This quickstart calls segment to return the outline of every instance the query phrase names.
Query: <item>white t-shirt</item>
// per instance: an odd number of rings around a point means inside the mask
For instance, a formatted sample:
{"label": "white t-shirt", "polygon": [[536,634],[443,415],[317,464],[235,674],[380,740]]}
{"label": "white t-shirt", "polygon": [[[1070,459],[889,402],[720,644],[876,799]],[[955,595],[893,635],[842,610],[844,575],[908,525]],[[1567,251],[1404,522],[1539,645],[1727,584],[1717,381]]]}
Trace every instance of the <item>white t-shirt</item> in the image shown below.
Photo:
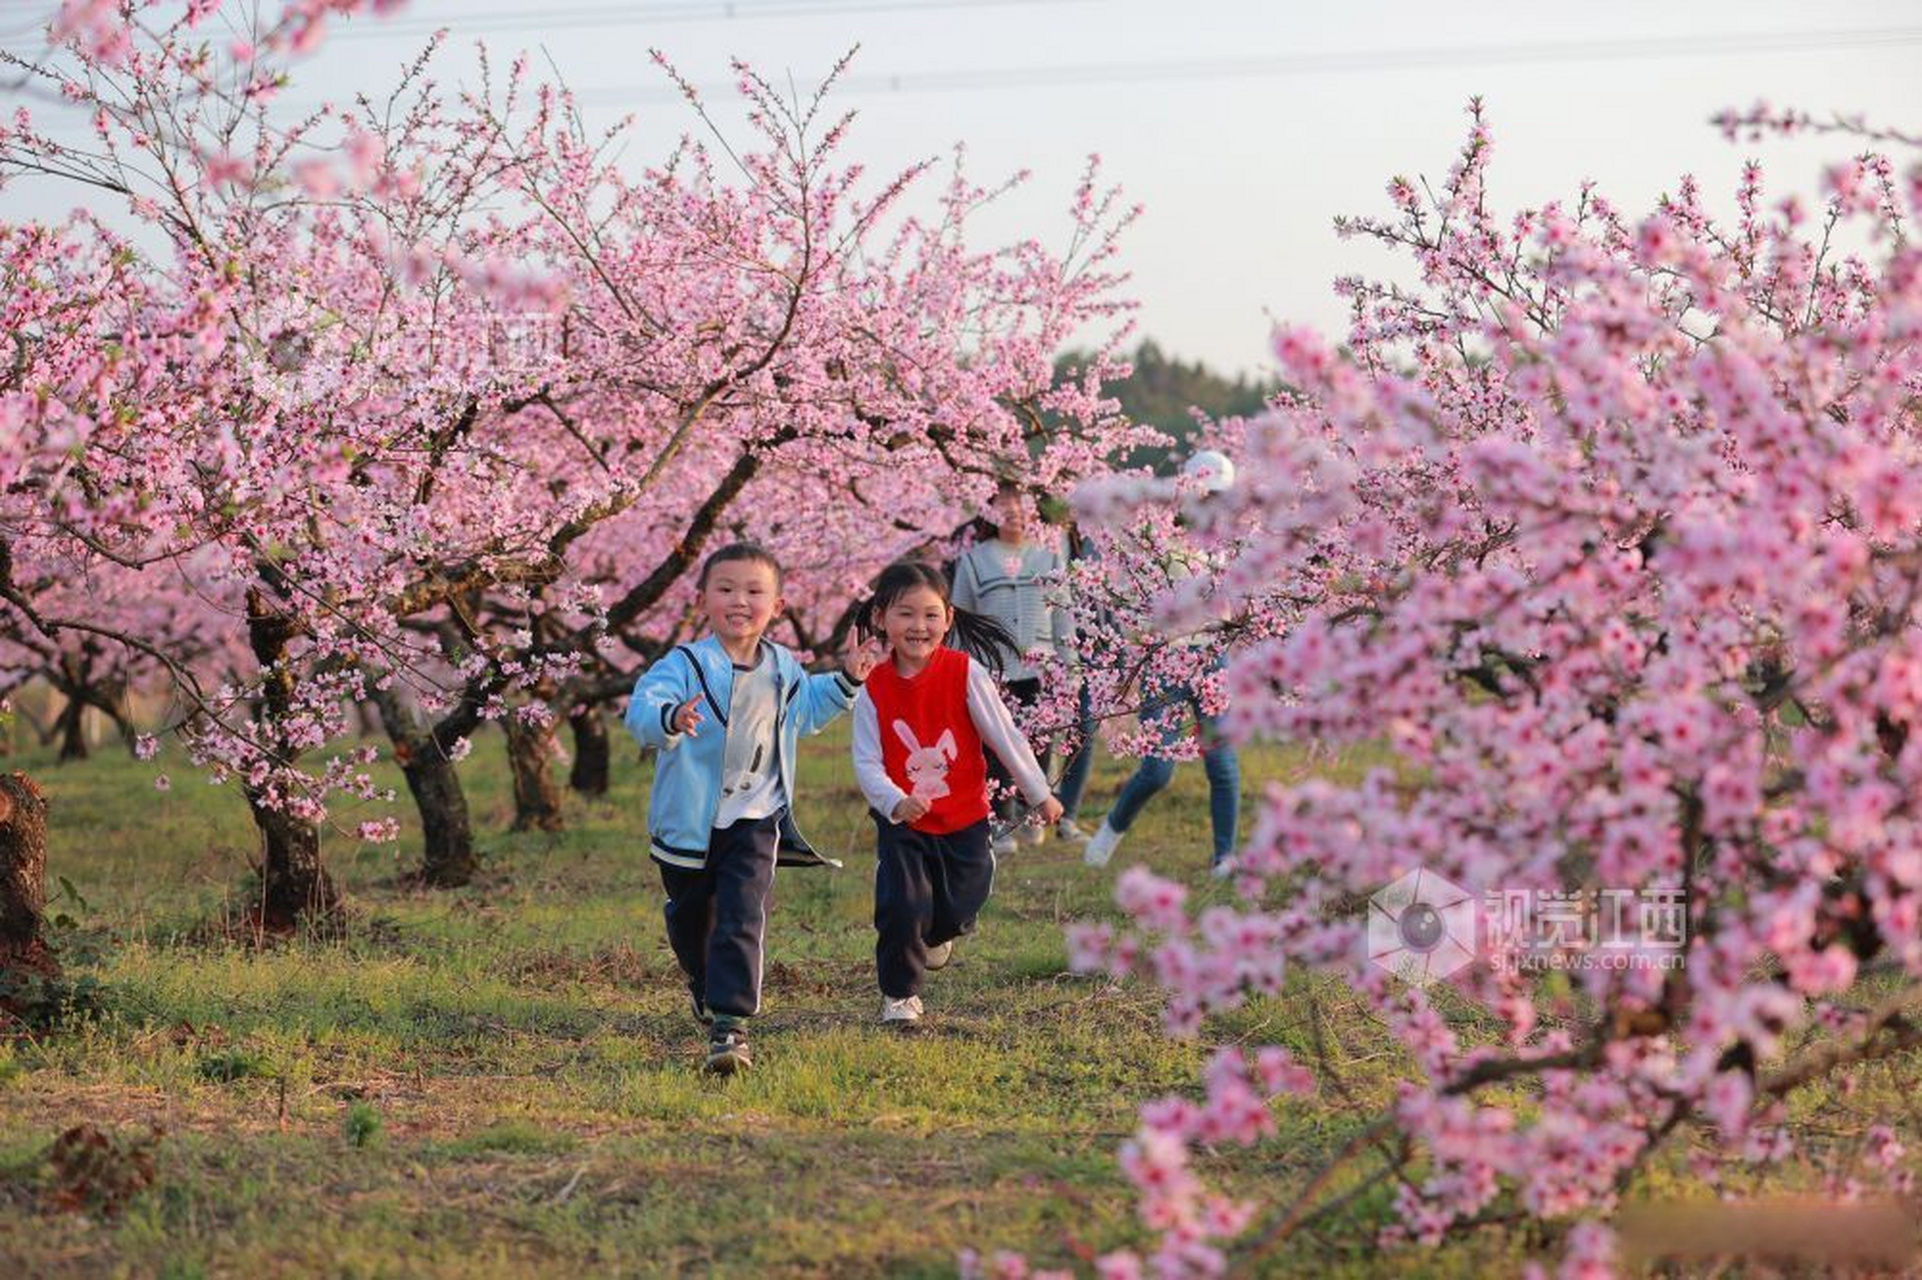
{"label": "white t-shirt", "polygon": [[751,668],[735,667],[728,712],[721,797],[713,824],[718,829],[743,820],[764,818],[779,813],[787,803],[778,768],[776,734],[779,692],[773,652],[763,645],[758,662]]}

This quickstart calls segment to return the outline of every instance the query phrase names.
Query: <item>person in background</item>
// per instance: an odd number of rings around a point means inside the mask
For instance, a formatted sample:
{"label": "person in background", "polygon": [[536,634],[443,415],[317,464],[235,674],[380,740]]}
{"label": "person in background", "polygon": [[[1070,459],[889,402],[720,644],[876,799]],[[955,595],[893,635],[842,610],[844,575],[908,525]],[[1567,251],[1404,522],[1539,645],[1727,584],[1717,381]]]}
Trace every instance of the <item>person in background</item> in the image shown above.
{"label": "person in background", "polygon": [[[996,536],[969,549],[955,563],[951,598],[955,608],[994,619],[1011,635],[1017,648],[1003,671],[1003,687],[1010,701],[1032,708],[1041,694],[1040,674],[1033,658],[1065,651],[1073,635],[1067,612],[1047,599],[1063,568],[1062,557],[1047,543],[1040,541],[1029,498],[1014,481],[1002,481],[989,509]],[[995,808],[1000,825],[992,845],[997,857],[1012,854],[1017,840],[1036,844],[1046,837],[1043,827],[1017,823],[1018,800],[1012,793],[1012,778],[997,756],[989,760],[990,775],[1002,796]],[[1071,821],[1055,827],[1062,838],[1083,838]],[[1040,758],[1045,771],[1051,762],[1045,753]]]}
{"label": "person in background", "polygon": [[[1160,685],[1146,688],[1140,714],[1143,725],[1156,724],[1162,746],[1173,747],[1186,735],[1191,724],[1200,737],[1203,766],[1209,783],[1213,844],[1211,868],[1215,875],[1228,874],[1238,835],[1240,777],[1237,751],[1221,732],[1217,717],[1206,712],[1193,685]],[[1104,866],[1148,802],[1171,782],[1176,762],[1168,755],[1147,755],[1124,785],[1112,808],[1086,846],[1083,859],[1089,866]],[[1232,460],[1215,450],[1200,450],[1185,462],[1182,472],[1200,493],[1202,500],[1230,489],[1236,477]],[[1169,566],[1176,580],[1192,576],[1194,567],[1179,560]],[[1194,638],[1171,640],[1176,645],[1194,645]]]}

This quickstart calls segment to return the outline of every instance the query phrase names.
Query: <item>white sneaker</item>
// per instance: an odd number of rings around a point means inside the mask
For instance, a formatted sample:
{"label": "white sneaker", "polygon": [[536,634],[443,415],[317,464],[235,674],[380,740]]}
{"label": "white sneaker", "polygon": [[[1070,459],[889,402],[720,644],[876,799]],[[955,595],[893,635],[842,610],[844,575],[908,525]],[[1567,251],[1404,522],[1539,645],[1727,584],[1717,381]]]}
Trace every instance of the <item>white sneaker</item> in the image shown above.
{"label": "white sneaker", "polygon": [[881,1013],[881,1020],[884,1024],[917,1022],[922,1018],[924,1011],[920,997],[914,996],[898,999],[884,996]]}
{"label": "white sneaker", "polygon": [[1015,837],[1018,844],[1032,846],[1042,844],[1046,837],[1046,832],[1043,827],[1032,825],[1024,825],[1017,830]]}
{"label": "white sneaker", "polygon": [[945,968],[950,961],[954,948],[954,940],[951,939],[940,944],[928,947],[925,968],[929,971],[935,971]]}
{"label": "white sneaker", "polygon": [[1232,856],[1212,863],[1210,875],[1217,879],[1229,879],[1236,873],[1236,861]]}
{"label": "white sneaker", "polygon": [[1003,830],[993,836],[991,843],[991,851],[996,858],[1004,858],[1014,854],[1016,847],[1013,831]]}
{"label": "white sneaker", "polygon": [[1084,850],[1084,862],[1091,867],[1101,867],[1107,865],[1111,859],[1122,837],[1122,833],[1115,830],[1104,820],[1097,832],[1089,840]]}

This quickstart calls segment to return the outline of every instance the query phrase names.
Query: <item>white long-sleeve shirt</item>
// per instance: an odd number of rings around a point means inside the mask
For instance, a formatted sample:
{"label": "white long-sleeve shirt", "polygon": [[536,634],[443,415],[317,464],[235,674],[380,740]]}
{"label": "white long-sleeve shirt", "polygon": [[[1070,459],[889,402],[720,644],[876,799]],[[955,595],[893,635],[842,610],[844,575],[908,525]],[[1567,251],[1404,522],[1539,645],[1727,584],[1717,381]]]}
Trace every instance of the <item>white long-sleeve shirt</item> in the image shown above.
{"label": "white long-sleeve shirt", "polygon": [[[993,751],[1031,804],[1041,805],[1052,794],[1045,773],[1024,736],[1020,733],[994,682],[982,664],[970,660],[967,684],[967,707],[971,721],[987,749]],[[857,781],[868,803],[888,821],[895,822],[895,808],[907,795],[886,773],[877,711],[865,687],[857,696],[853,708],[853,757]]]}

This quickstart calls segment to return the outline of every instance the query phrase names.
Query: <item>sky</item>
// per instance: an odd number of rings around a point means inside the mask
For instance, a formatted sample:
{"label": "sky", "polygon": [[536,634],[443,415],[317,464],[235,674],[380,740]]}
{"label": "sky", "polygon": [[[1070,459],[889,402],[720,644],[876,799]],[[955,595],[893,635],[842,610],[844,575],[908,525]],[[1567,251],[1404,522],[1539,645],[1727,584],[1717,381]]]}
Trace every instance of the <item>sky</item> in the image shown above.
{"label": "sky", "polygon": [[[386,89],[436,25],[452,29],[442,79],[468,75],[473,40],[485,39],[498,66],[521,48],[552,64],[582,99],[590,127],[636,113],[631,154],[638,169],[698,125],[648,55],[656,47],[711,95],[723,130],[746,136],[730,105],[728,59],[741,56],[774,80],[809,87],[849,48],[861,47],[838,101],[860,112],[846,152],[879,176],[966,142],[969,168],[980,181],[1032,170],[1031,182],[981,223],[983,243],[1029,238],[1065,245],[1069,196],[1090,153],[1146,212],[1123,243],[1142,332],[1176,355],[1251,374],[1269,370],[1268,335],[1278,318],[1340,332],[1345,315],[1329,284],[1339,273],[1394,274],[1400,267],[1371,246],[1334,237],[1336,214],[1385,212],[1390,177],[1444,176],[1468,127],[1463,108],[1472,95],[1484,98],[1496,141],[1490,196],[1505,209],[1571,196],[1587,178],[1628,211],[1646,209],[1686,171],[1700,178],[1714,208],[1725,208],[1744,158],[1759,156],[1778,184],[1813,193],[1822,166],[1850,150],[1834,138],[1728,144],[1706,121],[1717,109],[1758,99],[1922,132],[1922,4],[1899,0],[1567,3],[1222,0],[557,0],[545,5],[489,0],[412,0],[391,20],[355,19],[295,71],[290,106]],[[58,216],[76,196],[22,182],[0,196],[0,218]],[[19,15],[50,4],[0,0],[0,38],[19,31]]]}

